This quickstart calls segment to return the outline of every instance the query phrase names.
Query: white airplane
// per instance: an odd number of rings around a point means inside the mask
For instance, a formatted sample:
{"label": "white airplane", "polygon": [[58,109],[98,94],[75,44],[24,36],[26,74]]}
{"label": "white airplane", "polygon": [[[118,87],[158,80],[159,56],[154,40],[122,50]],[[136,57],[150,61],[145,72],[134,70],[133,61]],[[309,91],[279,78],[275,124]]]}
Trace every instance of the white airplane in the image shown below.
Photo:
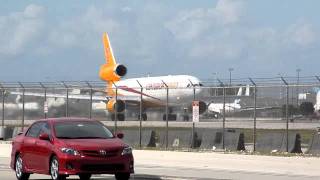
{"label": "white airplane", "polygon": [[[226,113],[231,113],[245,111],[253,111],[254,109],[254,107],[242,107],[240,103],[241,99],[238,98],[233,101],[235,102],[230,103],[226,102],[224,106],[224,104],[219,102],[220,103],[215,102],[211,102],[208,104],[208,108],[207,108],[209,113],[213,114],[215,118],[220,118],[223,113],[223,109],[225,105],[225,112]],[[263,110],[279,108],[280,107],[275,107],[271,106],[269,107],[256,107],[256,110]],[[250,88],[248,84],[246,87],[246,89],[244,95],[244,96],[249,97],[250,95]],[[245,87],[239,87],[239,89],[236,97],[240,97],[243,96],[243,88]]]}
{"label": "white airplane", "polygon": [[[114,57],[112,48],[107,33],[103,33],[103,38],[104,50],[106,63],[100,67],[99,75],[101,79],[107,83],[105,91],[106,95],[93,95],[91,100],[98,101],[102,101],[106,103],[106,108],[115,118],[114,114],[117,114],[117,120],[125,120],[124,113],[122,113],[125,109],[126,105],[139,105],[142,99],[143,114],[142,118],[147,121],[147,117],[145,110],[152,107],[164,107],[167,102],[167,87],[169,92],[168,101],[169,107],[185,104],[190,106],[192,101],[201,91],[200,85],[202,86],[199,79],[193,76],[187,75],[174,75],[151,77],[133,78],[121,80],[126,74],[127,70],[126,66],[117,63]],[[89,100],[91,99],[90,95],[78,94],[69,94],[68,99],[84,99]],[[47,98],[66,98],[66,94],[47,94]],[[25,96],[36,96],[43,97],[45,93],[40,93],[24,92]],[[206,110],[206,103],[201,101],[200,104],[200,114]],[[170,120],[176,120],[176,115],[170,112],[169,117]],[[15,94],[22,95],[22,92],[11,92],[11,94]]]}
{"label": "white airplane", "polygon": [[[233,100],[235,101],[231,103],[222,103],[210,102],[208,105],[208,111],[209,113],[213,113],[215,115],[214,117],[218,118],[222,113],[223,115],[223,109],[225,105],[225,113],[234,112],[241,109],[240,101],[241,100],[237,98],[237,99]],[[243,90],[242,92],[243,87],[239,87],[238,94],[237,92],[237,97],[239,97],[243,95]],[[249,96],[249,91],[250,87],[248,86],[246,86],[245,96]]]}
{"label": "white airplane", "polygon": [[[230,103],[225,103],[225,111],[226,113],[235,112],[241,109],[240,100],[241,99],[235,99],[234,102]],[[223,103],[217,103],[211,102],[208,106],[208,112],[214,113],[215,114],[223,114]]]}

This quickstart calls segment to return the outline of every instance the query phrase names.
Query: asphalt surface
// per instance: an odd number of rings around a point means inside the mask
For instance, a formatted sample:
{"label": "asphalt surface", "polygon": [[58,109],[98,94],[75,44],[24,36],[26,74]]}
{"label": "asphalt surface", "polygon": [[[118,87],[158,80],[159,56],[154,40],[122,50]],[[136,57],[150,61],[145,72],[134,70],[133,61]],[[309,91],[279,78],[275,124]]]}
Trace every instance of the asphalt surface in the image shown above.
{"label": "asphalt surface", "polygon": [[[285,120],[270,118],[258,118],[256,125],[258,129],[286,129],[286,122]],[[253,128],[253,119],[247,118],[227,118],[225,124],[226,128],[240,128],[248,129]],[[307,121],[297,120],[289,123],[289,129],[295,129],[316,130],[320,125],[320,120],[309,120]],[[222,128],[223,124],[222,119],[202,119],[194,125],[197,127],[218,128]],[[166,127],[166,121],[153,121],[149,120],[147,121],[143,121],[142,124],[143,127]],[[137,127],[140,125],[140,121],[118,121],[116,126],[123,127]],[[169,127],[192,127],[193,122],[169,121]],[[22,121],[20,120],[5,120],[4,123],[6,125],[21,125]],[[113,121],[101,121],[109,127],[113,127],[116,123]],[[34,120],[25,120],[23,125],[27,126],[34,122]]]}
{"label": "asphalt surface", "polygon": [[[224,180],[231,179],[247,179],[272,180],[276,179],[283,180],[309,180],[320,179],[320,174],[318,166],[320,162],[320,158],[314,157],[287,157],[265,156],[231,154],[215,153],[189,152],[155,151],[134,151],[135,161],[135,174],[131,175],[131,179],[148,180],[148,179],[161,180],[161,179],[168,180],[172,179],[177,180],[184,179],[197,180],[220,179]],[[16,180],[14,171],[9,168],[9,164],[10,160],[9,155],[0,157],[0,179],[7,180]],[[108,180],[114,179],[114,177],[110,175],[99,175],[94,177],[91,179]],[[42,175],[31,175],[30,179],[50,179],[50,176]],[[67,179],[78,179],[78,176],[72,176]]]}

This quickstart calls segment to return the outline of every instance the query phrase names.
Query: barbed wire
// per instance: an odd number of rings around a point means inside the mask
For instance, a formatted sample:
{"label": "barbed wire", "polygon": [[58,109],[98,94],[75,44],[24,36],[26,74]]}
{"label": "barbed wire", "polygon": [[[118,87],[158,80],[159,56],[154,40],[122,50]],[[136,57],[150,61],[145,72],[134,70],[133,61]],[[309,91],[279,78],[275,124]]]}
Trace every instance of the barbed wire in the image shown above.
{"label": "barbed wire", "polygon": [[[320,76],[300,76],[302,77],[285,76],[283,77],[279,76],[277,77],[263,77],[249,78],[251,77],[246,78],[218,79],[201,79],[202,84],[206,87],[218,87],[223,85],[226,86],[234,86],[234,87],[246,85],[253,85],[252,81],[258,86],[281,86],[285,85],[284,80],[291,86],[320,86]],[[26,82],[12,82],[0,81],[1,88],[19,88],[23,85],[24,88],[66,88],[66,86],[69,88],[92,88],[90,87],[98,88],[102,88],[106,87],[106,82],[102,81],[56,81]]]}

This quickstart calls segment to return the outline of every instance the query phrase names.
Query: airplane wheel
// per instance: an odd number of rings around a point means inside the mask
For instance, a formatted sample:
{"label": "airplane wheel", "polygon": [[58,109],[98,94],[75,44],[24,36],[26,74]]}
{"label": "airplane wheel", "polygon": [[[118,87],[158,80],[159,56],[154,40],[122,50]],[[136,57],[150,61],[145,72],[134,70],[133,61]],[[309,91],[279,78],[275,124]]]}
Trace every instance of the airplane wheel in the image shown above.
{"label": "airplane wheel", "polygon": [[[177,115],[175,114],[168,114],[168,121],[176,121],[177,117]],[[166,114],[163,115],[163,120],[166,121]]]}
{"label": "airplane wheel", "polygon": [[118,116],[118,121],[125,121],[125,115],[123,114],[117,114]]}
{"label": "airplane wheel", "polygon": [[[144,113],[142,115],[142,121],[146,121],[147,119],[147,115],[148,114]],[[138,115],[138,120],[140,120],[140,115]]]}
{"label": "airplane wheel", "polygon": [[147,114],[145,113],[142,114],[142,119],[143,121],[147,121]]}
{"label": "airplane wheel", "polygon": [[[118,116],[117,121],[125,121],[125,115],[121,113],[122,114],[117,114],[117,118]],[[115,114],[112,114],[111,116],[111,120],[114,121],[115,121]]]}
{"label": "airplane wheel", "polygon": [[183,121],[189,121],[189,115],[183,115]]}

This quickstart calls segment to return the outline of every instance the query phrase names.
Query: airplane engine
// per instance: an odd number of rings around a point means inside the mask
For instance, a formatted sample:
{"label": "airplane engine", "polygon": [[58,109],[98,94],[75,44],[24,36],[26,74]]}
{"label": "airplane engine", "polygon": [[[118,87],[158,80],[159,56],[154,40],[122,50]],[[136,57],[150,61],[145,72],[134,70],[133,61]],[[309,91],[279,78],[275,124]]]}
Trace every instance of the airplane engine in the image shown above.
{"label": "airplane engine", "polygon": [[114,99],[112,99],[108,101],[107,106],[107,110],[110,112],[123,112],[125,108],[125,102],[121,100],[117,100],[117,101]]}
{"label": "airplane engine", "polygon": [[111,66],[107,64],[105,64],[100,67],[99,75],[102,80],[109,81],[117,81],[122,77],[126,75],[127,71],[127,70],[126,66],[122,65],[123,64],[118,64],[114,66]]}

